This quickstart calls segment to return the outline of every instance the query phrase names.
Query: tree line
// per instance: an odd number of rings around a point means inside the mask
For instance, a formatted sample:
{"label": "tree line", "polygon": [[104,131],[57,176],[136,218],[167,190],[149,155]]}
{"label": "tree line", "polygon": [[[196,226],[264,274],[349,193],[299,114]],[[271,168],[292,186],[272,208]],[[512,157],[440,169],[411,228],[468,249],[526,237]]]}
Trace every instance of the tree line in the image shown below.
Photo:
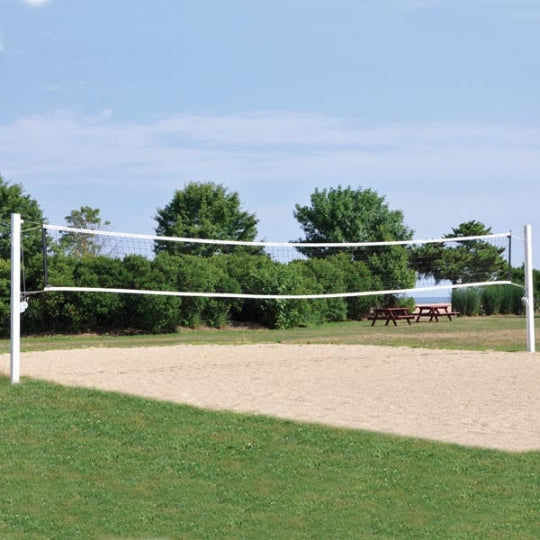
{"label": "tree line", "polygon": [[[193,243],[188,254],[181,251],[177,243],[155,242],[153,257],[134,255],[115,257],[102,253],[100,243],[91,237],[67,233],[49,249],[48,270],[51,278],[73,286],[173,291],[184,290],[207,292],[240,292],[256,294],[312,294],[413,288],[418,276],[459,283],[489,280],[506,276],[510,270],[501,249],[483,241],[463,241],[453,247],[431,244],[413,248],[402,245],[385,246],[366,254],[360,250],[334,252],[324,248],[300,249],[302,256],[287,263],[276,262],[260,248],[247,247],[233,250],[227,245]],[[277,328],[363,318],[374,305],[412,304],[412,299],[394,295],[303,300],[264,300],[74,292],[51,293],[33,296],[23,320],[23,332],[174,332],[180,326],[192,327],[202,325],[221,327],[231,320]],[[305,235],[298,242],[309,243],[406,241],[412,239],[413,231],[406,225],[401,211],[390,209],[384,198],[372,190],[339,187],[313,191],[309,205],[295,205],[294,215]],[[156,211],[155,235],[224,240],[255,241],[258,235],[256,214],[243,210],[239,194],[213,182],[191,182],[175,192],[170,203]],[[9,296],[10,266],[9,221],[11,212],[20,213],[27,224],[46,222],[38,202],[28,195],[20,184],[9,184],[0,175],[0,220],[3,225],[0,236],[0,329],[5,335],[9,329]],[[24,280],[27,290],[42,290],[44,280],[41,231],[37,229],[23,236]],[[101,229],[111,226],[100,215],[100,210],[83,206],[66,216],[66,223],[71,227]],[[477,221],[469,221],[453,229],[447,237],[490,234],[492,229]],[[519,268],[514,273],[519,280]]]}

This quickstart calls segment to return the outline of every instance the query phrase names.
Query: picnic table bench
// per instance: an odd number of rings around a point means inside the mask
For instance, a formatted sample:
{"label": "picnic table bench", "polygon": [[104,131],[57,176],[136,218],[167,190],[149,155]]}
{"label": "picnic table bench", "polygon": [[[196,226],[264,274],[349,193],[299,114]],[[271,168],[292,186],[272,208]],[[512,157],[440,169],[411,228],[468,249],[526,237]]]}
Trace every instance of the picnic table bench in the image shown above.
{"label": "picnic table bench", "polygon": [[434,321],[439,322],[439,317],[443,317],[446,316],[451,322],[453,316],[458,316],[460,312],[451,310],[451,304],[417,304],[416,308],[417,308],[414,314],[416,318],[416,322],[419,322],[422,317],[429,317],[429,322]]}
{"label": "picnic table bench", "polygon": [[397,320],[406,320],[409,325],[411,325],[411,320],[415,319],[416,315],[412,314],[407,307],[379,307],[373,309],[373,314],[367,317],[368,319],[372,321],[371,326],[374,326],[378,320],[385,321],[385,327],[392,321],[395,326],[397,326]]}

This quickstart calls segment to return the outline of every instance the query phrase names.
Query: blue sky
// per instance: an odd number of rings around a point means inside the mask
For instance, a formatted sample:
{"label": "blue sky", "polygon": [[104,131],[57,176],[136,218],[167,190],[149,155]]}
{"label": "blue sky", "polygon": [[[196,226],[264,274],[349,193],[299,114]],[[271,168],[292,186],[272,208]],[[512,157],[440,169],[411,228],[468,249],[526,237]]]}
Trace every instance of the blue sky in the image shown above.
{"label": "blue sky", "polygon": [[239,193],[244,209],[257,214],[261,239],[286,242],[303,235],[293,216],[294,204],[308,204],[313,189],[346,186],[375,189],[393,209],[400,209],[416,237],[438,237],[464,221],[477,219],[498,232],[511,230],[521,237],[523,225],[532,223],[536,266],[540,268],[540,0],[0,0],[0,173],[7,181],[20,183],[40,204],[50,223],[61,224],[72,209],[85,205],[99,208],[117,231],[153,233],[155,215],[187,181],[215,181]]}

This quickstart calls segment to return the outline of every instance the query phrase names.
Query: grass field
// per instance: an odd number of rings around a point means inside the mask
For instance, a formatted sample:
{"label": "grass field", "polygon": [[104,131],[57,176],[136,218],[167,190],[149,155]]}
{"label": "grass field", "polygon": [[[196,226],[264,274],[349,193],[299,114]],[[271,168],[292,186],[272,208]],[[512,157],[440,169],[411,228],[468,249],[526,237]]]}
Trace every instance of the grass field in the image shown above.
{"label": "grass field", "polygon": [[539,537],[538,468],[540,453],[511,454],[338,429],[305,425],[259,417],[212,412],[113,394],[69,388],[32,381],[13,387],[4,379],[0,379],[1,430],[0,465],[2,479],[0,537],[13,539],[72,538],[374,538],[397,539],[469,538],[534,539]]}
{"label": "grass field", "polygon": [[[540,452],[514,453],[462,447],[407,438],[303,424],[257,416],[213,412],[117,394],[70,388],[26,379],[13,387],[6,378],[0,378],[0,467],[2,482],[0,493],[0,538],[19,539],[72,538],[161,538],[406,539],[535,539],[540,537]],[[347,323],[286,331],[234,329],[226,331],[199,330],[184,331],[172,336],[140,336],[132,337],[88,336],[23,338],[23,350],[97,346],[137,346],[180,343],[237,343],[260,342],[314,343],[365,343],[479,349],[525,350],[525,324],[522,318],[462,318],[449,323],[369,327],[367,323]]]}

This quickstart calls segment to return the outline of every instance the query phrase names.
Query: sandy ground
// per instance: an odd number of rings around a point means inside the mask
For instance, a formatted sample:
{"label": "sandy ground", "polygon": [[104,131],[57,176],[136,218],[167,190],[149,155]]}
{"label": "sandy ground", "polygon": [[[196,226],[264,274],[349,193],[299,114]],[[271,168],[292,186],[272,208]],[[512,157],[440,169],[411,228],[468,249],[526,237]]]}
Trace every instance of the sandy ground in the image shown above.
{"label": "sandy ground", "polygon": [[[131,349],[98,348],[78,350],[23,353],[21,357],[21,377],[28,376],[69,385],[111,390],[211,409],[255,413],[308,422],[391,433],[475,446],[515,451],[540,450],[540,354],[435,350],[347,345],[264,345],[211,346],[185,345]],[[9,355],[0,355],[0,371],[7,374],[9,370]]]}

